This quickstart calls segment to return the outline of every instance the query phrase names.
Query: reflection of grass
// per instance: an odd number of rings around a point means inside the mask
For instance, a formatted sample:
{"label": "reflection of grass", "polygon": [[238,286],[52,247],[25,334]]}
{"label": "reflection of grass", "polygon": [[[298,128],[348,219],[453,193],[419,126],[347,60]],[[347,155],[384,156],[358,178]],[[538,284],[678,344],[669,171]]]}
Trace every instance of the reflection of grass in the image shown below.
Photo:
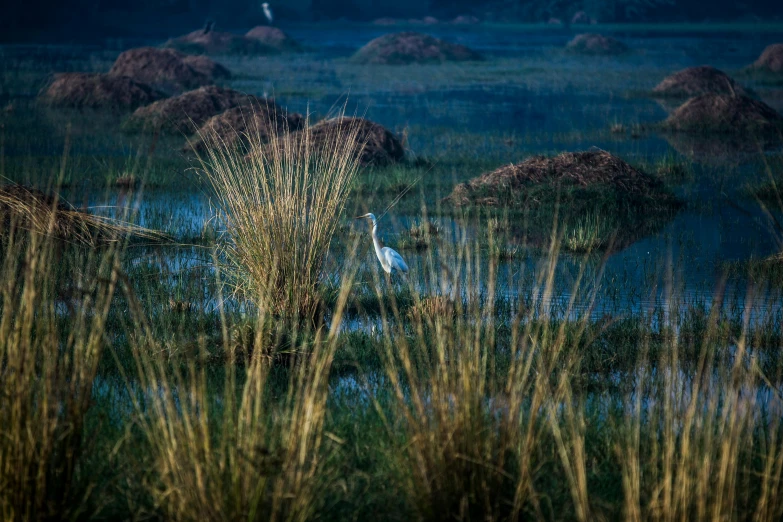
{"label": "reflection of grass", "polygon": [[780,174],[783,163],[783,156],[776,156],[765,158],[763,168],[767,173],[766,179],[762,181],[754,182],[747,184],[743,190],[746,195],[756,198],[775,209],[779,210],[783,210],[783,175]]}
{"label": "reflection of grass", "polygon": [[431,244],[438,236],[440,232],[440,228],[438,224],[432,221],[420,221],[412,224],[407,230],[402,232],[394,243],[395,248],[399,250],[420,250],[428,248]]}

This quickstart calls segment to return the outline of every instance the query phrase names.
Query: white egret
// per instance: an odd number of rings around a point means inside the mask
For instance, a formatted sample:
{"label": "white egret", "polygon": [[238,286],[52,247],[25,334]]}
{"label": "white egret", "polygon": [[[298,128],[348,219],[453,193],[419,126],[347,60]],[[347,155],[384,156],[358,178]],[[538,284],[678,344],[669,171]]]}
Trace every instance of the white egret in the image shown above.
{"label": "white egret", "polygon": [[271,9],[269,5],[269,3],[265,2],[261,4],[262,9],[265,16],[269,25],[273,24],[273,14]]}
{"label": "white egret", "polygon": [[382,247],[381,243],[377,235],[377,222],[374,214],[370,213],[358,217],[355,219],[370,219],[372,222],[372,237],[376,255],[384,271],[389,274],[395,272],[407,274],[409,268],[399,253],[388,247]]}

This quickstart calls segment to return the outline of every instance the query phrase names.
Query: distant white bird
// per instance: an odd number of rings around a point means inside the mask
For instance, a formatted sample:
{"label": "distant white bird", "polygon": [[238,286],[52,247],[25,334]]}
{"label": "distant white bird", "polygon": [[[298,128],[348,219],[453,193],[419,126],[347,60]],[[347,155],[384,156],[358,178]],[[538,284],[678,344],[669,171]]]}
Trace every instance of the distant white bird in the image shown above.
{"label": "distant white bird", "polygon": [[381,243],[377,235],[377,222],[374,214],[370,213],[358,217],[355,219],[370,219],[372,222],[372,237],[376,255],[383,269],[386,273],[391,274],[393,271],[398,273],[407,274],[409,268],[399,253],[388,247],[382,247]]}
{"label": "distant white bird", "polygon": [[273,22],[273,14],[271,9],[269,5],[269,3],[265,2],[263,3],[262,4],[262,9],[267,21],[270,26]]}

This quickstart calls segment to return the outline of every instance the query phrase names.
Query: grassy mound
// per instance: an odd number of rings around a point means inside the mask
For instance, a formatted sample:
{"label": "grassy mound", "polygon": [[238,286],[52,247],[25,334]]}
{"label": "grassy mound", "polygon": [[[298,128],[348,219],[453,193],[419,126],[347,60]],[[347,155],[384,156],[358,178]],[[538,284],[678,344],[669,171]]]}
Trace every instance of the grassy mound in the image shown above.
{"label": "grassy mound", "polygon": [[159,101],[136,110],[125,123],[124,128],[129,131],[148,130],[171,132],[180,132],[190,135],[208,120],[214,116],[232,108],[247,105],[256,99],[235,90],[211,86],[206,86],[174,97]]}
{"label": "grassy mound", "polygon": [[628,48],[625,44],[614,38],[592,33],[576,35],[566,46],[566,50],[571,53],[589,55],[618,55],[627,52]]}
{"label": "grassy mound", "polygon": [[451,61],[473,61],[482,59],[480,54],[464,46],[447,42],[431,36],[415,32],[402,32],[384,35],[369,42],[353,56],[352,61],[362,64],[379,64],[398,65],[416,63],[439,63]]}
{"label": "grassy mound", "polygon": [[742,95],[749,94],[746,90],[725,73],[711,66],[700,66],[687,68],[672,74],[663,79],[653,90],[653,95],[657,97],[691,97],[703,94]]}
{"label": "grassy mound", "polygon": [[480,23],[480,21],[477,17],[470,15],[457,15],[451,22],[452,24],[457,25],[475,25]]}
{"label": "grassy mound", "polygon": [[207,76],[212,82],[219,80],[227,79],[231,78],[231,74],[229,70],[220,64],[203,55],[184,55],[182,59],[189,66],[196,71]]}
{"label": "grassy mound", "polygon": [[265,45],[273,48],[280,52],[296,52],[302,49],[301,45],[295,40],[278,28],[269,26],[257,26],[246,33],[245,37],[251,39],[257,40]]}
{"label": "grassy mound", "polygon": [[750,67],[751,69],[762,70],[773,73],[783,73],[783,43],[768,45],[759,57]]}
{"label": "grassy mound", "polygon": [[149,47],[143,47],[128,50],[119,55],[109,73],[114,76],[131,78],[135,80],[169,92],[179,92],[211,84],[217,80],[230,77],[229,70],[207,58],[199,57],[188,57],[179,52],[172,49],[160,49]]}
{"label": "grassy mound", "polygon": [[209,144],[214,142],[212,135],[216,136],[227,148],[234,149],[240,144],[247,145],[250,140],[254,142],[267,143],[271,134],[283,134],[301,129],[304,124],[304,118],[299,113],[288,113],[283,109],[270,100],[244,106],[234,107],[209,119],[199,130],[194,140],[189,140],[183,150],[202,153],[206,151]]}
{"label": "grassy mound", "polygon": [[783,118],[773,109],[761,102],[742,95],[732,96],[717,94],[703,94],[687,101],[670,115],[662,124],[662,129],[674,132],[709,133],[770,133],[783,128]]}
{"label": "grassy mound", "polygon": [[358,156],[360,165],[364,166],[373,165],[383,165],[398,162],[404,160],[404,149],[399,139],[391,132],[381,125],[363,118],[339,117],[319,122],[308,128],[308,132],[298,132],[290,134],[286,140],[296,140],[309,139],[312,149],[318,151],[325,151],[329,147],[333,146],[333,136],[348,132],[357,136],[352,151]]}
{"label": "grassy mound", "polygon": [[6,235],[15,228],[32,231],[66,241],[89,244],[120,240],[129,234],[149,239],[161,239],[165,236],[148,230],[117,222],[76,209],[63,200],[29,187],[15,184],[0,185],[0,220],[2,235]]}
{"label": "grassy mound", "polygon": [[584,11],[578,11],[571,17],[571,25],[589,25],[594,24],[597,22],[592,18]]}
{"label": "grassy mound", "polygon": [[564,245],[570,250],[579,251],[607,246],[611,237],[615,235],[615,247],[624,246],[651,232],[671,217],[682,204],[659,180],[638,170],[619,158],[605,151],[564,152],[554,157],[534,156],[518,164],[505,166],[458,185],[445,200],[458,207],[472,205],[495,207],[505,207],[530,213],[530,240],[534,242],[547,242],[555,214],[568,223],[572,230],[566,234]]}
{"label": "grassy mound", "polygon": [[277,54],[279,50],[257,39],[225,32],[207,31],[200,29],[187,34],[170,40],[165,43],[163,47],[173,49],[190,54],[227,55],[268,55]]}
{"label": "grassy mound", "polygon": [[55,75],[54,80],[39,94],[40,99],[51,106],[81,108],[103,108],[119,110],[131,110],[143,105],[151,103],[163,97],[161,93],[144,84],[125,77],[119,77],[103,74],[77,73],[63,73]]}

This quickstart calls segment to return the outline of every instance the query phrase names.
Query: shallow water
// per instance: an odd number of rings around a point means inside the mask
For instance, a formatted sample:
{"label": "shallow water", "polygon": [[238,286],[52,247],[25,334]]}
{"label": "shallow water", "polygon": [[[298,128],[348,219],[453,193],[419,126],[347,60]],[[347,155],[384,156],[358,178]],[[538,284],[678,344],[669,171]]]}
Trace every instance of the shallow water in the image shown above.
{"label": "shallow water", "polygon": [[[288,31],[311,50],[297,57],[245,58],[218,58],[237,74],[229,85],[253,94],[272,94],[291,109],[324,116],[347,100],[347,108],[399,132],[406,129],[409,148],[417,155],[457,165],[449,179],[438,180],[447,193],[455,182],[481,173],[461,168],[455,158],[482,159],[498,165],[521,160],[530,155],[599,147],[633,162],[654,162],[666,156],[685,158],[663,135],[647,134],[634,138],[609,134],[611,123],[630,125],[657,122],[667,116],[666,105],[640,95],[670,72],[687,66],[710,64],[734,73],[754,60],[766,45],[783,39],[783,34],[727,32],[672,33],[631,31],[614,33],[632,49],[625,57],[591,58],[569,56],[561,49],[573,35],[569,30],[505,26],[467,27],[441,26],[413,28],[473,47],[487,55],[484,63],[440,66],[361,67],[345,60],[367,40],[398,29],[368,25],[292,26]],[[760,206],[742,195],[745,184],[766,179],[759,156],[728,155],[724,160],[709,154],[694,158],[693,177],[672,187],[689,204],[668,225],[609,257],[597,309],[632,310],[643,308],[662,261],[670,256],[683,293],[695,302],[709,302],[725,263],[768,256],[781,250],[780,242]],[[179,238],[198,238],[214,215],[204,190],[146,189],[141,203],[133,207],[140,225],[161,229]],[[105,46],[0,46],[0,69],[8,76],[19,70],[107,70],[119,50],[112,41]],[[61,120],[74,116],[34,114],[8,124],[33,127],[38,116],[53,133],[20,144],[11,139],[5,145],[5,154],[58,154],[66,137]],[[89,130],[74,133],[73,152],[131,157],[133,138],[101,132],[100,140],[90,137]],[[190,269],[204,257],[187,249],[161,249],[154,262],[174,271]],[[110,216],[127,203],[119,192],[89,195],[87,205]],[[386,217],[382,230],[388,240],[418,218],[411,214]],[[8,86],[0,97],[34,95],[35,80]],[[175,138],[158,145],[157,155],[177,154],[182,142]],[[512,274],[520,264],[534,264],[538,256],[533,253],[506,266]],[[403,252],[414,271],[424,262],[419,252]],[[582,258],[564,256],[561,262],[571,273]],[[570,294],[566,276],[555,293],[563,299]],[[65,196],[82,201],[86,197],[76,185]],[[751,85],[776,100],[775,87]],[[122,118],[111,116],[100,125],[117,125]],[[737,280],[735,293],[744,293],[745,280]],[[138,262],[147,262],[149,253],[142,253]]]}

